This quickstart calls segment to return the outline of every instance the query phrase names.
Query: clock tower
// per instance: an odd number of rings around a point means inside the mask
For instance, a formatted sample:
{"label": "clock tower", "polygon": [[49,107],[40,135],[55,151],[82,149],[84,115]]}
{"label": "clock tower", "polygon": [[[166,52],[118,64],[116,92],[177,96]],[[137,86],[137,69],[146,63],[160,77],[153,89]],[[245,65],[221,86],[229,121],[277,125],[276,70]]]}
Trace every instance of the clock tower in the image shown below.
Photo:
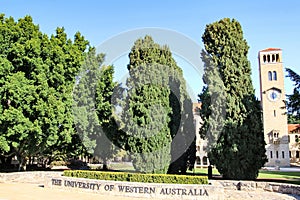
{"label": "clock tower", "polygon": [[288,135],[287,118],[285,104],[284,78],[284,74],[282,60],[282,50],[277,48],[269,48],[260,51],[258,57],[259,61],[260,83],[261,104],[263,112],[263,119],[264,133],[266,145],[266,152],[268,161],[264,166],[290,166]]}

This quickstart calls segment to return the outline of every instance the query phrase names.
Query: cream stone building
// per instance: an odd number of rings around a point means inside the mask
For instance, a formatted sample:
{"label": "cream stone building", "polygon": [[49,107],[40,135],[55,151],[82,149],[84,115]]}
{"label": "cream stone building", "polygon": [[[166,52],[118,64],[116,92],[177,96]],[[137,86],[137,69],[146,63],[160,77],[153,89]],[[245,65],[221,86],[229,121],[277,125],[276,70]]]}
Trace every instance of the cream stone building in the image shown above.
{"label": "cream stone building", "polygon": [[200,136],[199,134],[199,130],[201,125],[201,119],[199,111],[201,108],[201,104],[199,103],[193,103],[193,108],[194,122],[196,138],[196,158],[195,167],[205,167],[209,166],[209,162],[207,154],[207,140],[203,140]]}
{"label": "cream stone building", "polygon": [[288,130],[286,110],[285,103],[284,101],[286,100],[284,86],[284,74],[282,58],[282,50],[278,48],[269,48],[260,51],[258,55],[259,63],[260,80],[260,84],[261,104],[263,112],[263,119],[264,133],[266,145],[266,152],[268,161],[264,166],[290,166],[289,144],[288,139]]}
{"label": "cream stone building", "polygon": [[293,163],[300,163],[300,144],[299,146],[300,138],[300,124],[288,124],[288,132],[289,152],[290,162]]}

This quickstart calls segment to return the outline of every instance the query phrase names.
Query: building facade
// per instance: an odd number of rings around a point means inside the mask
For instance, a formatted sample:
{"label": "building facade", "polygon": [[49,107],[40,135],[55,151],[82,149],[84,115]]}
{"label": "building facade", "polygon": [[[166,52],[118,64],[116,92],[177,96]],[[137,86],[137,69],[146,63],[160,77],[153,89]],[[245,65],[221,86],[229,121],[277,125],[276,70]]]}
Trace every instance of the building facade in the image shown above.
{"label": "building facade", "polygon": [[209,160],[207,154],[207,140],[202,139],[200,136],[199,132],[201,124],[201,119],[200,114],[199,112],[201,108],[201,104],[199,103],[193,103],[193,108],[194,122],[196,138],[196,158],[195,167],[208,167],[209,165]]}
{"label": "building facade", "polygon": [[260,86],[261,104],[263,112],[263,119],[264,133],[266,145],[266,152],[268,161],[264,166],[290,166],[289,142],[288,141],[288,130],[286,110],[285,104],[284,75],[282,59],[282,50],[277,48],[269,48],[260,51],[258,56],[259,62],[260,82]]}
{"label": "building facade", "polygon": [[295,164],[300,163],[300,144],[299,146],[300,138],[300,124],[288,124],[288,130],[289,136],[288,134],[289,150],[290,162]]}

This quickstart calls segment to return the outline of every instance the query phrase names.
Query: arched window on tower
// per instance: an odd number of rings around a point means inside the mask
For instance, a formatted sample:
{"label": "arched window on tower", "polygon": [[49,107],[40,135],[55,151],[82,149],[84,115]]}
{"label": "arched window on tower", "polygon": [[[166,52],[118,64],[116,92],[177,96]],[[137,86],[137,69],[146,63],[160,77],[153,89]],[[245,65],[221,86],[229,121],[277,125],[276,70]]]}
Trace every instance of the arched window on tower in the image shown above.
{"label": "arched window on tower", "polygon": [[272,62],[275,62],[275,54],[272,54]]}
{"label": "arched window on tower", "polygon": [[266,63],[266,55],[263,55],[263,62]]}
{"label": "arched window on tower", "polygon": [[279,55],[280,54],[276,54],[276,62],[280,62]]}
{"label": "arched window on tower", "polygon": [[268,80],[271,81],[272,81],[272,72],[270,70],[268,73]]}
{"label": "arched window on tower", "polygon": [[269,63],[271,59],[270,60],[270,55],[267,55],[267,62]]}
{"label": "arched window on tower", "polygon": [[273,71],[273,80],[275,80],[276,82],[277,78],[277,72],[275,71]]}

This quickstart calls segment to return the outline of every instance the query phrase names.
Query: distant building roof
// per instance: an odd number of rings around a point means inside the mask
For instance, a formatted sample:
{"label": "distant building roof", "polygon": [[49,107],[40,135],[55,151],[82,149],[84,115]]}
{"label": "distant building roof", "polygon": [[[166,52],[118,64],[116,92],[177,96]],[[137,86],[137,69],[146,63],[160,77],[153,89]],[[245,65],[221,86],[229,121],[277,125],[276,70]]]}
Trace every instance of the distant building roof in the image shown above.
{"label": "distant building roof", "polygon": [[193,103],[193,109],[197,108],[201,108],[202,103]]}
{"label": "distant building roof", "polygon": [[201,108],[202,103],[193,103],[193,112],[199,112],[199,108],[200,110]]}
{"label": "distant building roof", "polygon": [[283,49],[277,48],[267,48],[262,50],[259,52],[263,52],[276,51],[280,51]]}
{"label": "distant building roof", "polygon": [[288,133],[292,133],[295,132],[300,133],[300,124],[288,124]]}

